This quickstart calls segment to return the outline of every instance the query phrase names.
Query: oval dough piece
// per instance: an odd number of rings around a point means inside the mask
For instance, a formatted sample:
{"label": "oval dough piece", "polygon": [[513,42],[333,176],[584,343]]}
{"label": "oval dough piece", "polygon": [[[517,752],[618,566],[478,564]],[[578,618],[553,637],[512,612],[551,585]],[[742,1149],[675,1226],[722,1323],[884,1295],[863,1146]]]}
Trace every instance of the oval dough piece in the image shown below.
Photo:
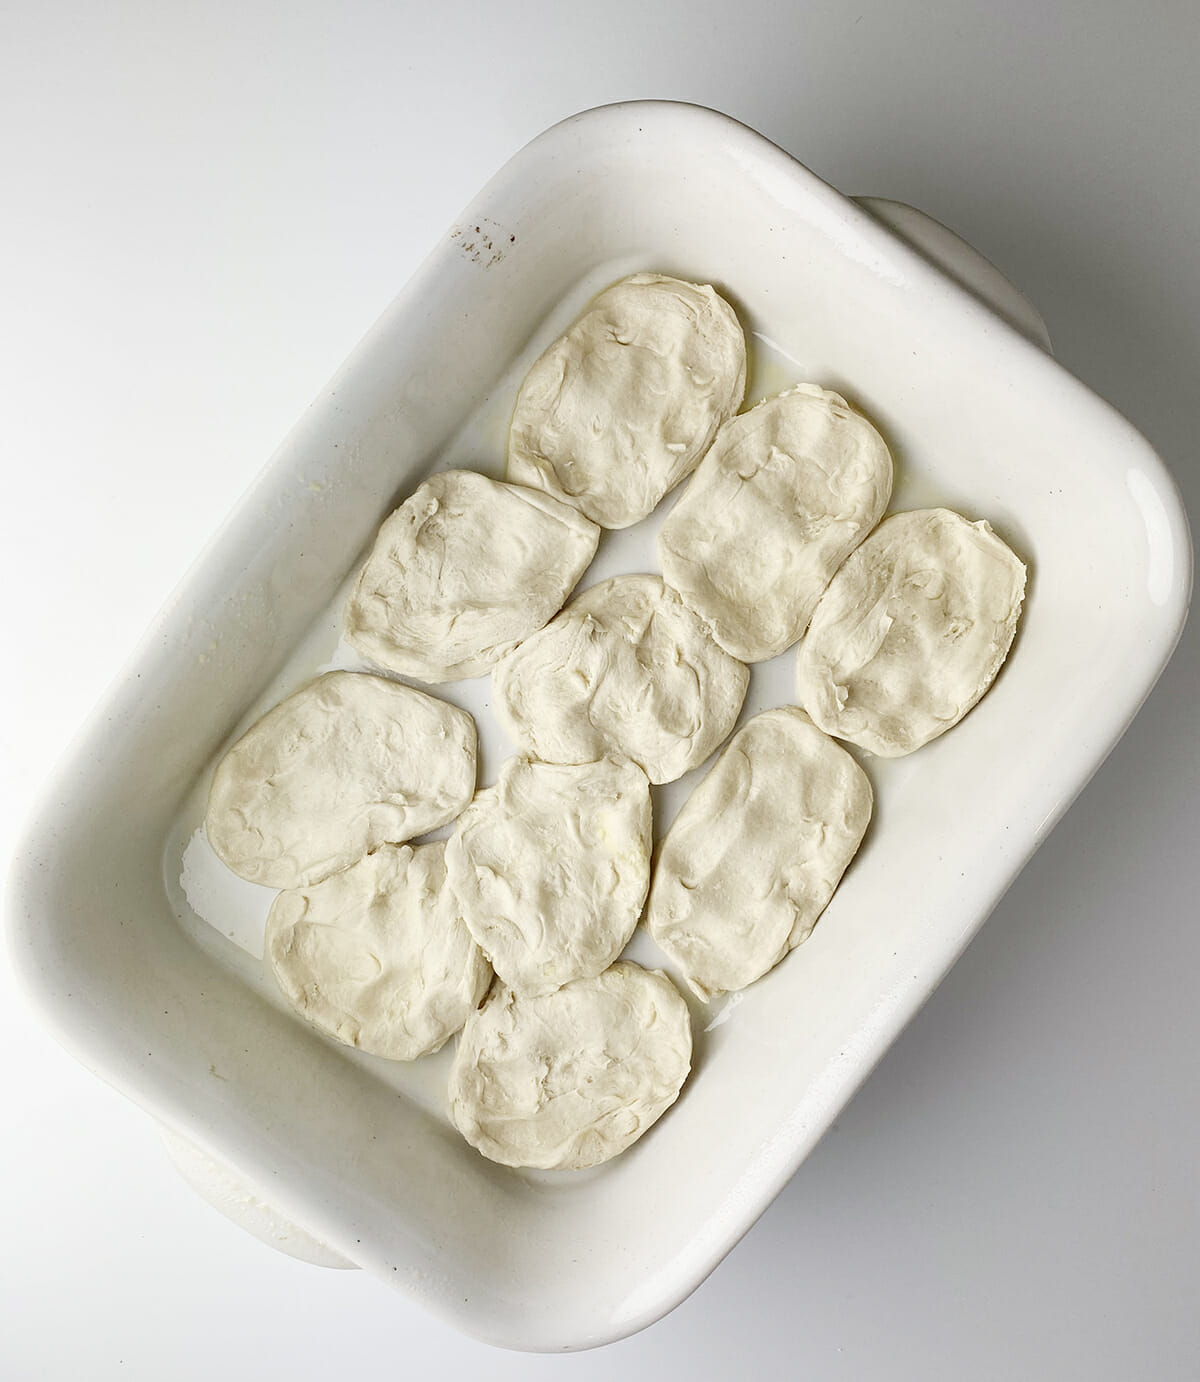
{"label": "oval dough piece", "polygon": [[482,1000],[492,979],[491,968],[472,938],[446,880],[445,843],[441,842],[415,847],[385,845],[347,869],[307,889],[281,891],[271,908],[266,927],[266,955],[283,994],[308,1021],[336,1040],[390,1060],[410,1060],[437,1050],[459,1029]]}
{"label": "oval dough piece", "polygon": [[611,754],[628,757],[641,766],[653,784],[673,781],[704,760],[729,733],[739,713],[748,684],[749,670],[714,643],[698,617],[655,575],[616,576],[584,591],[547,625],[499,663],[493,673],[493,707],[508,733],[529,756],[552,762],[583,764]]}
{"label": "oval dough piece", "polygon": [[594,978],[578,980],[542,997],[519,996],[497,981],[482,1007],[469,1018],[458,1043],[449,1086],[452,1119],[466,1140],[485,1156],[504,1165],[548,1169],[583,1169],[615,1157],[645,1132],[675,1100],[691,1068],[691,1029],[687,1005],[666,975],[622,960]]}
{"label": "oval dough piece", "polygon": [[645,517],[698,463],[722,422],[738,410],[745,390],[746,360],[744,335],[732,308],[711,288],[652,273],[640,273],[620,281],[598,295],[571,327],[533,365],[520,388],[510,428],[507,478],[566,499],[605,528],[624,528]]}
{"label": "oval dough piece", "polygon": [[688,984],[702,998],[744,987],[758,979],[809,936],[859,846],[872,814],[873,795],[867,775],[848,753],[817,728],[800,709],[788,707],[761,712],[742,727],[682,807],[663,842],[650,893],[646,924],[657,945],[678,964]]}
{"label": "oval dough piece", "polygon": [[373,675],[336,670],[321,676],[274,707],[236,742],[216,768],[207,805],[206,835],[217,855],[240,877],[275,888],[306,887],[347,866],[383,843],[399,843],[453,820],[473,796],[476,772],[476,730],[470,714],[419,690]]}
{"label": "oval dough piece", "polygon": [[798,697],[817,726],[888,758],[910,753],[957,723],[986,692],[1007,655],[1015,633],[1025,589],[1026,567],[983,521],[972,523],[945,508],[901,513],[888,518],[844,563],[820,600],[798,654]]}
{"label": "oval dough piece", "polygon": [[346,640],[367,658],[385,668],[431,682],[481,675],[517,643],[544,625],[562,606],[595,553],[600,529],[574,508],[536,490],[499,482],[473,472],[448,470],[427,480],[385,521],[348,602],[345,617]]}
{"label": "oval dough piece", "polygon": [[616,959],[634,932],[650,884],[651,806],[648,779],[634,762],[610,759],[577,767],[513,759],[504,763],[496,786],[479,793],[460,819],[447,850],[448,875],[472,935],[491,960],[500,979],[520,993],[534,995],[552,992],[571,980],[596,977]]}
{"label": "oval dough piece", "polygon": [[875,428],[836,394],[806,383],[763,402],[726,422],[660,531],[658,547],[664,578],[703,619],[720,645],[742,661],[755,662],[775,657],[801,637],[822,592],[843,560],[879,521],[892,492],[892,462],[888,448]]}

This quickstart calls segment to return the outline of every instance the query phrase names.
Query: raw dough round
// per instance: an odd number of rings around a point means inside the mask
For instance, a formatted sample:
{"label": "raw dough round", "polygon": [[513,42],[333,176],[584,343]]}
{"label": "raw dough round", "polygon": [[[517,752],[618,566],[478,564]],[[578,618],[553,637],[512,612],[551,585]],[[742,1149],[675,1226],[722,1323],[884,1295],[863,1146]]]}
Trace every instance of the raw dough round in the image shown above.
{"label": "raw dough round", "polygon": [[310,888],[282,891],[270,909],[266,931],[266,956],[284,995],[308,1021],[336,1040],[390,1060],[410,1060],[437,1050],[459,1029],[482,1000],[492,979],[491,968],[472,938],[446,880],[445,843],[439,842],[415,847],[385,845],[347,869]]}
{"label": "raw dough round", "polygon": [[744,334],[731,307],[711,288],[652,273],[640,273],[620,281],[597,296],[580,317],[532,366],[519,392],[510,428],[508,478],[569,500],[594,521],[608,528],[624,528],[645,517],[692,470],[711,443],[719,425],[738,410],[744,394],[746,367]]}
{"label": "raw dough round", "polygon": [[594,978],[578,980],[542,997],[519,996],[497,981],[482,1007],[469,1018],[458,1043],[449,1088],[452,1118],[462,1135],[486,1157],[506,1165],[547,1169],[583,1169],[617,1156],[643,1134],[675,1100],[691,1068],[691,1027],[686,1003],[666,975],[622,960]]}
{"label": "raw dough round", "polygon": [[715,644],[701,622],[656,575],[617,576],[585,590],[552,621],[501,661],[493,672],[493,706],[507,732],[528,755],[550,762],[585,763],[612,753],[630,758],[642,767],[653,784],[673,781],[704,760],[729,733],[742,706],[750,671]]}
{"label": "raw dough round", "polygon": [[851,755],[815,727],[798,707],[767,710],[750,719],[738,732],[680,810],[663,843],[650,892],[646,925],[659,947],[678,964],[689,986],[702,998],[745,987],[763,975],[809,936],[861,841],[871,817],[873,798],[869,779]]}
{"label": "raw dough round", "polygon": [[476,730],[470,714],[419,690],[373,675],[334,670],[316,679],[271,709],[234,744],[215,769],[206,812],[206,837],[223,862],[243,879],[277,888],[306,887],[351,864],[382,843],[399,843],[453,820],[473,796],[476,772]]}
{"label": "raw dough round", "polygon": [[804,383],[727,421],[659,533],[658,548],[664,578],[704,620],[719,645],[743,661],[756,662],[777,656],[801,636],[824,589],[841,563],[879,521],[892,492],[892,462],[888,448],[876,429],[837,394]]}
{"label": "raw dough round", "polygon": [[571,506],[534,489],[502,483],[470,471],[446,471],[426,480],[384,523],[345,609],[346,640],[367,658],[385,668],[432,682],[482,675],[514,645],[544,625],[560,609],[595,553],[600,529]]}
{"label": "raw dough round", "polygon": [[844,563],[820,600],[798,651],[798,697],[817,725],[878,755],[892,757],[912,752],[956,724],[988,690],[1011,646],[1022,606],[1026,568],[984,521],[972,523],[945,508],[899,513],[887,519]]}
{"label": "raw dough round", "polygon": [[522,994],[548,994],[571,980],[596,977],[618,957],[635,929],[650,884],[651,806],[648,779],[634,762],[610,759],[578,766],[539,763],[515,757],[503,765],[497,785],[478,794],[459,821],[447,848],[447,873],[469,929],[505,983]]}

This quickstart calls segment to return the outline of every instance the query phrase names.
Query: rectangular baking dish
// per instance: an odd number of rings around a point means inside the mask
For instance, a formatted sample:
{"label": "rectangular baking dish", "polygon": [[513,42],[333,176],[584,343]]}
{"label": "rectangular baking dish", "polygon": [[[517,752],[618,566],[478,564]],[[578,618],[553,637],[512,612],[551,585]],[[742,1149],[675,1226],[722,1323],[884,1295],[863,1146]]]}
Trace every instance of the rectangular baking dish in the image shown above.
{"label": "rectangular baking dish", "polygon": [[[573,1349],[609,1342],[653,1322],[691,1292],[767,1206],[945,972],[1130,721],[1171,653],[1185,618],[1192,570],[1187,527],[1173,483],[1149,446],[1122,418],[1021,334],[875,219],[760,136],[711,110],[644,101],[589,111],[548,130],[505,166],[444,238],[297,426],[187,576],[59,768],[34,816],[12,874],[8,923],[16,966],[50,1026],[86,1066],[231,1167],[334,1249],[476,1337],[517,1349]],[[622,274],[646,267],[717,285],[737,307],[752,346],[756,395],[808,378],[844,393],[880,426],[898,459],[894,509],[941,503],[989,521],[1030,564],[1029,598],[1015,648],[993,691],[957,729],[906,760],[869,763],[878,806],[866,844],[809,943],[735,1002],[698,1014],[695,1072],[676,1108],[624,1157],[590,1172],[562,1175],[517,1173],[482,1160],[449,1126],[442,1091],[449,1052],[402,1068],[329,1044],[282,1008],[253,953],[267,895],[186,874],[212,761],[241,725],[317,669],[346,660],[337,638],[337,596],[384,514],[434,466],[461,463],[501,473],[506,415],[522,371],[592,293]],[[605,540],[585,585],[618,570],[653,568],[653,521]],[[486,782],[507,750],[490,717],[486,679],[444,689],[479,719]],[[760,670],[746,713],[791,699],[791,654]],[[659,832],[692,783],[685,780],[655,797]]]}

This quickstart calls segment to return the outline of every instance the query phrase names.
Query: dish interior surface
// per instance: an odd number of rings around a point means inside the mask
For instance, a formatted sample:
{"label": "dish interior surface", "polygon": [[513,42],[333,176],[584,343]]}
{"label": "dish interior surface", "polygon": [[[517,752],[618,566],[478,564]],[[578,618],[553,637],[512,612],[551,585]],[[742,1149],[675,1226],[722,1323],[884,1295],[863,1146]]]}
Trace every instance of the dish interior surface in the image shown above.
{"label": "dish interior surface", "polygon": [[[1162,465],[1132,428],[1034,346],[785,154],[731,121],[690,107],[639,104],[590,112],[546,133],[498,174],[360,346],[198,562],[63,768],[30,835],[15,941],[20,965],[64,1039],[92,1068],[263,1188],[284,1213],[470,1333],[511,1347],[578,1348],[616,1338],[656,1319],[692,1289],[759,1215],[956,957],[1018,870],[1124,729],[1170,652],[1184,616],[1190,567],[1185,526]],[[752,354],[748,402],[804,380],[837,390],[868,415],[891,445],[898,475],[890,511],[941,504],[989,522],[1029,565],[1029,591],[1016,643],[993,689],[956,729],[910,757],[889,762],[862,755],[877,797],[868,837],[809,941],[745,993],[692,1008],[697,1042],[693,1073],[677,1105],[627,1154],[587,1173],[524,1173],[487,1163],[449,1125],[444,1092],[452,1047],[412,1064],[387,1063],[324,1040],[287,1009],[259,959],[269,892],[228,875],[198,833],[212,765],[235,736],[273,703],[322,669],[364,666],[340,639],[340,604],[379,523],[431,470],[459,465],[502,476],[507,419],[523,372],[596,291],[642,268],[714,284],[738,309]],[[606,535],[579,589],[620,571],[657,570],[654,537],[679,489],[643,524]],[[480,786],[491,784],[510,748],[491,716],[489,678],[429,688],[474,713],[480,732]],[[743,715],[793,701],[793,651],[755,669]],[[659,838],[703,769],[653,794]],[[628,953],[646,964],[664,961],[640,929]]]}

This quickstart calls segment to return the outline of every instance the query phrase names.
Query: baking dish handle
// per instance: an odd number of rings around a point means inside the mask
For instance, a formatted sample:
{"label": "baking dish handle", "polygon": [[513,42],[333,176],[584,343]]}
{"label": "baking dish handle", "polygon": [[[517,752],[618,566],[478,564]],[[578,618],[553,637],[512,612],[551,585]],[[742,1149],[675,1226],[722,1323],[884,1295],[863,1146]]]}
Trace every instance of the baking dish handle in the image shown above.
{"label": "baking dish handle", "polygon": [[1043,317],[1015,286],[986,258],[958,235],[936,220],[908,204],[884,198],[864,196],[853,198],[855,202],[962,286],[966,288],[1036,345],[1052,355],[1051,343]]}

